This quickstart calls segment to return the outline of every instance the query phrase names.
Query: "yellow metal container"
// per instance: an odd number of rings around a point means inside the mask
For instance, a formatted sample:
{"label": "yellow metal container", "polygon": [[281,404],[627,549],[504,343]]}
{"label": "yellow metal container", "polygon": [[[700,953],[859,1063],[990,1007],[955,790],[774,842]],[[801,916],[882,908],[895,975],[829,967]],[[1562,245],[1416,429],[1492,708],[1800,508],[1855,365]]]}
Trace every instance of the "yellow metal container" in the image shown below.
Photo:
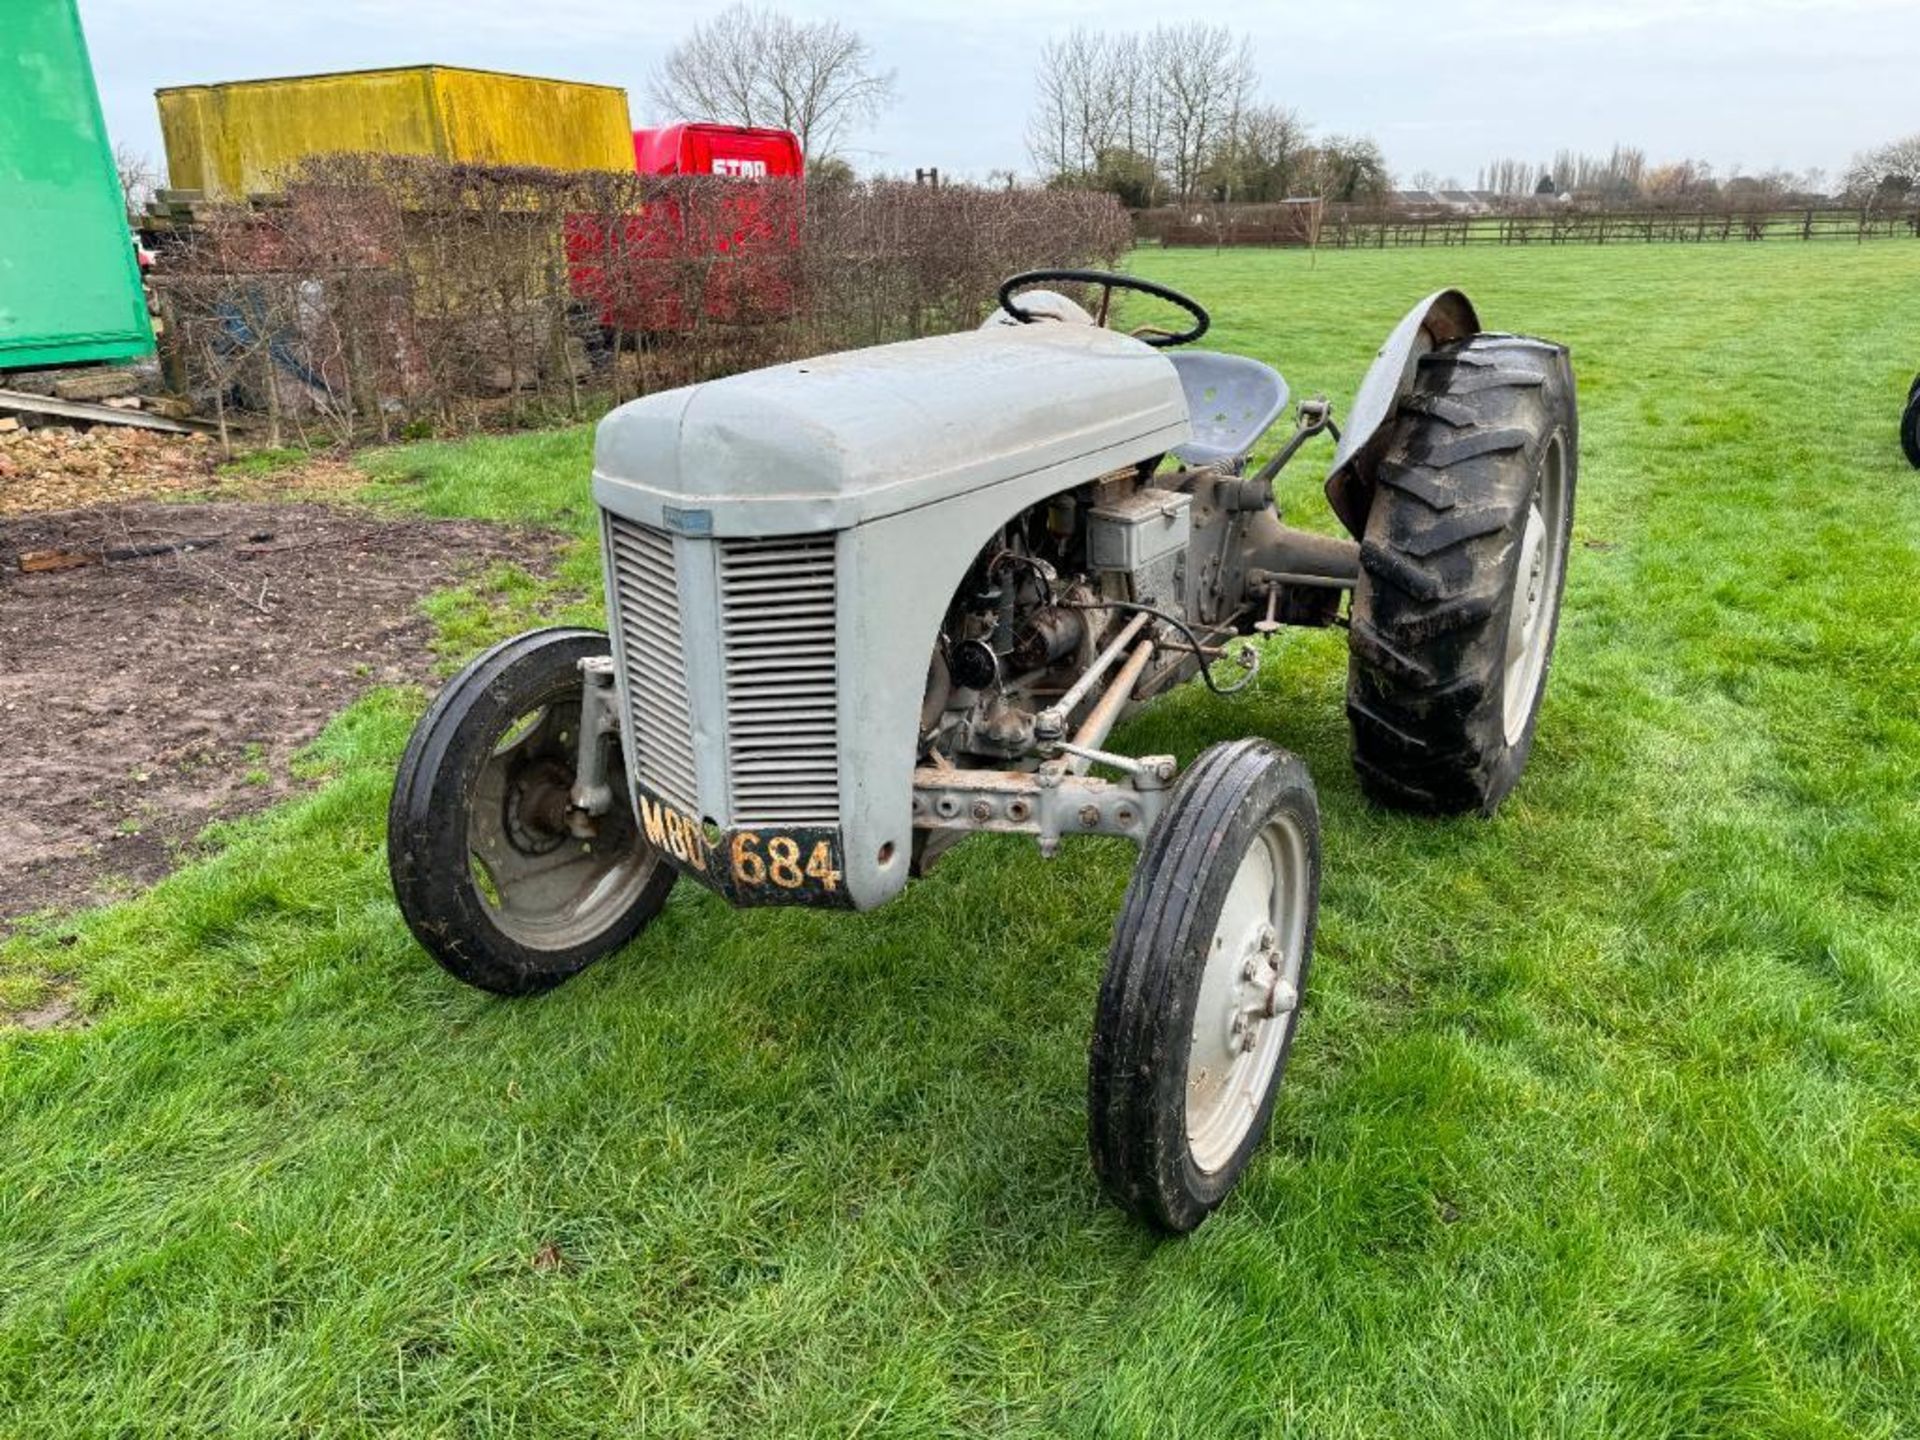
{"label": "yellow metal container", "polygon": [[278,189],[285,171],[308,156],[338,152],[430,155],[451,161],[541,166],[565,170],[632,171],[634,156],[625,91],[617,88],[439,65],[164,88],[156,92],[172,188],[201,191],[210,198],[233,199]]}

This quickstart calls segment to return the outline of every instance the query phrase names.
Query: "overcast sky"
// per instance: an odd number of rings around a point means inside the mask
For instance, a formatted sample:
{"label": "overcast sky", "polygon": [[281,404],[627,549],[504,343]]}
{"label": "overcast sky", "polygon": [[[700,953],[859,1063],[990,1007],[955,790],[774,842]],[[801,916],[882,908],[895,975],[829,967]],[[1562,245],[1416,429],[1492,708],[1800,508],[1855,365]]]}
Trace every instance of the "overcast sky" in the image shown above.
{"label": "overcast sky", "polygon": [[[1545,161],[1562,145],[1601,152],[1617,141],[1645,148],[1651,160],[1696,155],[1721,169],[1841,169],[1856,149],[1920,130],[1920,0],[1325,0],[1318,4],[1257,4],[1205,12],[1246,30],[1254,41],[1265,97],[1295,107],[1319,132],[1368,132],[1380,141],[1399,177],[1426,170],[1471,185],[1484,161],[1506,155]],[[615,84],[627,89],[636,126],[653,121],[646,79],[679,34],[720,5],[630,0],[80,0],[113,138],[161,157],[152,90],[165,85],[435,61]],[[850,139],[850,157],[862,172],[933,165],[952,175],[978,177],[997,167],[1029,168],[1023,133],[1033,94],[1033,56],[1044,39],[1080,23],[1143,29],[1184,12],[1145,0],[965,0],[849,0],[836,6],[797,0],[780,8],[801,16],[833,14],[866,35],[881,67],[897,71],[899,100],[880,122]]]}

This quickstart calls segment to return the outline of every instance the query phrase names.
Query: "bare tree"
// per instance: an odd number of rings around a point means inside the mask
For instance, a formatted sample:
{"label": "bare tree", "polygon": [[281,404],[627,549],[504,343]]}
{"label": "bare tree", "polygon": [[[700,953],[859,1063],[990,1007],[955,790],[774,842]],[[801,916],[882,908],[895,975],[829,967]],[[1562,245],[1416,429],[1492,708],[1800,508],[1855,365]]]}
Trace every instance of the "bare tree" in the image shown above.
{"label": "bare tree", "polygon": [[1225,137],[1232,133],[1250,100],[1255,80],[1250,41],[1226,28],[1195,21],[1179,27],[1157,27],[1149,44],[1159,82],[1164,88],[1167,107],[1163,157],[1174,195],[1183,202],[1195,199],[1206,164]]}
{"label": "bare tree", "polygon": [[1120,193],[1128,204],[1151,206],[1160,198],[1168,109],[1158,78],[1154,37],[1130,33],[1109,33],[1081,27],[1043,47],[1037,78],[1036,106],[1029,124],[1029,153],[1044,180],[1056,186],[1087,186]]}
{"label": "bare tree", "polygon": [[798,136],[808,163],[833,156],[848,129],[878,115],[893,99],[894,73],[874,70],[871,49],[859,34],[835,20],[804,21],[741,3],[699,24],[667,57],[650,86],[656,104],[680,117],[790,129]]}
{"label": "bare tree", "polygon": [[1644,193],[1649,199],[1669,205],[1684,202],[1701,202],[1718,194],[1719,186],[1710,162],[1683,159],[1654,167],[1645,176]]}
{"label": "bare tree", "polygon": [[139,215],[154,195],[159,179],[155,164],[149,156],[122,142],[117,142],[113,147],[113,159],[129,216]]}
{"label": "bare tree", "polygon": [[1312,191],[1325,201],[1340,203],[1378,204],[1384,200],[1392,181],[1381,148],[1371,138],[1334,135],[1313,148],[1306,158]]}
{"label": "bare tree", "polygon": [[1120,125],[1116,146],[1130,166],[1141,173],[1147,191],[1141,203],[1150,206],[1161,203],[1163,182],[1161,160],[1165,150],[1169,107],[1156,73],[1155,52],[1151,37],[1131,32],[1112,37],[1112,77],[1120,107]]}
{"label": "bare tree", "polygon": [[1119,144],[1128,92],[1119,72],[1126,59],[1112,37],[1086,27],[1077,27],[1063,37],[1048,41],[1041,51],[1036,108],[1029,123],[1029,150],[1037,166],[1050,178],[1091,178],[1099,166],[1101,154]]}
{"label": "bare tree", "polygon": [[1856,156],[1842,177],[1842,189],[1848,198],[1858,203],[1870,203],[1876,199],[1899,198],[1909,195],[1920,189],[1920,132]]}
{"label": "bare tree", "polygon": [[1076,132],[1072,66],[1063,53],[1085,31],[1075,30],[1065,41],[1050,40],[1042,49],[1037,77],[1035,107],[1028,120],[1027,139],[1029,154],[1043,178],[1052,181],[1084,175],[1088,168],[1085,138]]}
{"label": "bare tree", "polygon": [[1607,183],[1609,192],[1621,198],[1634,199],[1642,193],[1647,165],[1645,151],[1639,148],[1615,144],[1607,163]]}
{"label": "bare tree", "polygon": [[1240,115],[1234,130],[1224,138],[1210,172],[1212,183],[1223,199],[1265,204],[1293,196],[1305,173],[1309,129],[1294,111],[1274,104],[1251,104]]}
{"label": "bare tree", "polygon": [[1254,73],[1249,42],[1226,27],[1198,23],[1159,27],[1147,34],[1112,34],[1081,27],[1044,46],[1038,67],[1036,104],[1029,126],[1029,152],[1044,178],[1055,184],[1087,184],[1124,191],[1133,203],[1156,204],[1163,182],[1183,201],[1196,198],[1224,153],[1230,152],[1253,93]]}
{"label": "bare tree", "polygon": [[1596,156],[1564,149],[1558,152],[1547,173],[1553,177],[1559,190],[1612,201],[1628,201],[1638,198],[1643,191],[1646,174],[1646,159],[1643,151],[1633,147],[1616,145],[1607,156]]}
{"label": "bare tree", "polygon": [[1504,197],[1527,197],[1533,195],[1541,175],[1537,167],[1528,162],[1512,158],[1502,158],[1494,161],[1479,172],[1479,188]]}

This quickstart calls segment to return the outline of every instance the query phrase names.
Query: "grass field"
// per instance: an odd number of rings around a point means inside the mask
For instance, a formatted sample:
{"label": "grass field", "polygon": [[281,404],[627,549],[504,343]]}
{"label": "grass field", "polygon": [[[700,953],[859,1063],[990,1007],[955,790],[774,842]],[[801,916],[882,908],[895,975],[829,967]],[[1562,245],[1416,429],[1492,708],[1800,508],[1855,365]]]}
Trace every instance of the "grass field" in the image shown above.
{"label": "grass field", "polygon": [[[383,693],[344,714],[312,751],[313,797],[222,834],[219,849],[144,897],[0,950],[0,983],[17,996],[69,976],[94,1023],[63,1033],[0,1033],[0,1434],[19,1435],[1075,1434],[1133,1436],[1901,1436],[1920,1433],[1920,483],[1899,458],[1894,427],[1920,352],[1920,244],[1370,254],[1142,254],[1136,264],[1214,307],[1221,344],[1278,361],[1297,389],[1345,400],[1398,313],[1446,280],[1467,286],[1488,322],[1568,341],[1582,386],[1583,466],[1565,626],[1531,771],[1497,821],[1427,822],[1369,810],[1347,766],[1340,633],[1281,636],[1253,692],[1226,703],[1182,691],[1132,723],[1124,742],[1191,757],[1211,741],[1257,731],[1308,758],[1325,808],[1326,884],[1310,1002],[1270,1144],[1224,1211],[1188,1241],[1157,1240],[1100,1201],[1083,1151],[1084,1044],[1129,850],[1091,841],[1046,864],[1026,842],[975,840],[896,904],[868,916],[731,911],[687,885],[632,948],[543,1000],[506,1004],[458,987],[411,944],[388,895],[381,840],[391,769],[422,697]],[[369,462],[383,503],[586,528],[584,431],[387,452]],[[503,576],[436,603],[450,656],[557,602],[538,585]],[[1282,489],[1292,515],[1322,524],[1307,463]]]}

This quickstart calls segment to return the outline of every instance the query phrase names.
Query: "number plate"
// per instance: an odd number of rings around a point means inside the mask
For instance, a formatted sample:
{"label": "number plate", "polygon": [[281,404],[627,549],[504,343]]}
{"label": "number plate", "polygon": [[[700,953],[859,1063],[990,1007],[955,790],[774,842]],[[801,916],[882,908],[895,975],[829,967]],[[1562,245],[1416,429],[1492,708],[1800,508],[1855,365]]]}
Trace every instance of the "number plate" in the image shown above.
{"label": "number plate", "polygon": [[739,907],[788,904],[851,908],[844,886],[842,850],[837,827],[741,827],[710,836],[704,826],[642,785],[635,785],[636,803],[643,835],[683,873],[703,883]]}

